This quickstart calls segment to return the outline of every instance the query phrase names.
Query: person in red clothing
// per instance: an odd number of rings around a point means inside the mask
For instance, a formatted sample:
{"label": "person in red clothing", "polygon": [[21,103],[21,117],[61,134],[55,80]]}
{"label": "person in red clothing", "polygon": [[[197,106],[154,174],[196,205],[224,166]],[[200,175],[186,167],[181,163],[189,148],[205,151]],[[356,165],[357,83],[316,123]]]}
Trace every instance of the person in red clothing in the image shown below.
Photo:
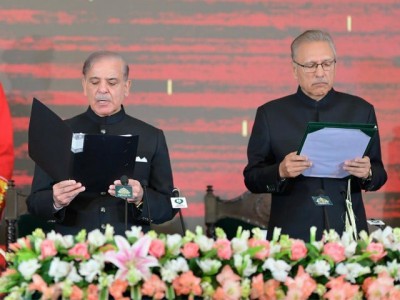
{"label": "person in red clothing", "polygon": [[5,195],[7,188],[7,182],[11,179],[14,165],[13,133],[12,126],[11,116],[8,103],[2,86],[0,82],[0,220],[1,220],[3,213],[5,205]]}

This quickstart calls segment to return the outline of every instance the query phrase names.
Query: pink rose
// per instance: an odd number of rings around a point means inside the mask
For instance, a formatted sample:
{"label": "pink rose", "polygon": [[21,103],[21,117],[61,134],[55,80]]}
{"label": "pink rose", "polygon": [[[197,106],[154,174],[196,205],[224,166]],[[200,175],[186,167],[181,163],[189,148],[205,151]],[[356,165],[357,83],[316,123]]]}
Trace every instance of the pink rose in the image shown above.
{"label": "pink rose", "polygon": [[304,241],[295,239],[297,240],[293,240],[291,246],[291,259],[294,260],[299,260],[307,256],[307,249],[305,244]]}
{"label": "pink rose", "polygon": [[154,257],[158,258],[162,257],[165,253],[165,245],[163,241],[159,239],[153,239],[151,242],[149,250],[150,255],[154,256]]}
{"label": "pink rose", "polygon": [[88,247],[86,243],[77,243],[74,247],[69,250],[68,253],[69,255],[75,257],[76,260],[89,259],[90,257],[88,250]]}
{"label": "pink rose", "polygon": [[335,263],[338,263],[344,260],[345,260],[345,248],[341,245],[337,243],[331,242],[329,242],[325,244],[323,248],[323,254],[328,256],[333,259]]}
{"label": "pink rose", "polygon": [[217,254],[218,258],[223,259],[230,259],[232,255],[231,242],[227,239],[218,239],[214,244],[214,248],[218,249],[217,250]]}
{"label": "pink rose", "polygon": [[262,249],[257,252],[254,257],[260,260],[263,260],[269,256],[270,250],[270,244],[268,240],[262,240],[251,238],[248,242],[249,247],[257,247],[262,246]]}
{"label": "pink rose", "polygon": [[385,247],[380,243],[375,243],[373,242],[369,244],[366,249],[367,252],[371,253],[370,259],[371,258],[375,263],[379,260],[385,256],[386,256],[387,252],[385,251]]}
{"label": "pink rose", "polygon": [[50,240],[44,240],[41,244],[40,246],[41,250],[41,258],[44,259],[47,257],[52,257],[56,255],[57,253],[56,247],[55,246],[54,241]]}
{"label": "pink rose", "polygon": [[181,251],[183,255],[186,259],[190,259],[194,258],[199,257],[199,247],[196,243],[190,242],[188,243],[186,243],[181,250]]}

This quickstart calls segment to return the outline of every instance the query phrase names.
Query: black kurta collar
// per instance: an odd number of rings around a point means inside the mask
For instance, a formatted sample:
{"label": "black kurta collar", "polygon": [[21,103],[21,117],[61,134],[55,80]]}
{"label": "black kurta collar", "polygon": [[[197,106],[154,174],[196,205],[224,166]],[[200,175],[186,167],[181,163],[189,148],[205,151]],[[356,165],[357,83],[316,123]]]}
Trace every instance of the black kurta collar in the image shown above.
{"label": "black kurta collar", "polygon": [[335,91],[333,88],[329,91],[325,97],[318,101],[315,100],[306,95],[299,86],[296,93],[296,96],[301,99],[304,104],[314,107],[322,107],[326,105],[328,105],[332,102],[334,97]]}
{"label": "black kurta collar", "polygon": [[90,119],[98,124],[107,125],[109,125],[114,124],[119,122],[126,116],[124,108],[122,105],[120,111],[110,116],[102,117],[98,116],[91,108],[90,106],[89,106],[86,112],[86,114]]}

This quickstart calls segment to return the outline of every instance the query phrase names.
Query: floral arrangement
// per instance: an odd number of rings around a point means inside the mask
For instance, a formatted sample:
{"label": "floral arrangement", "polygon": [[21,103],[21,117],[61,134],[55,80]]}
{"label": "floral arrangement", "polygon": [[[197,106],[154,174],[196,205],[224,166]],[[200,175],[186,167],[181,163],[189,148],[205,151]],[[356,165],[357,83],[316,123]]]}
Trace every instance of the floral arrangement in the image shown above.
{"label": "floral arrangement", "polygon": [[139,227],[133,227],[123,236],[114,235],[113,227],[108,226],[103,234],[98,229],[87,234],[84,229],[75,236],[63,236],[54,232],[46,234],[40,229],[10,245],[11,252],[3,253],[9,263],[8,268],[0,275],[0,291],[6,299],[110,299],[182,299],[311,299],[400,299],[400,228],[387,227],[376,231],[369,235],[362,231],[359,241],[353,241],[347,232],[340,236],[334,231],[325,232],[321,241],[315,239],[316,228],[311,228],[311,237],[309,243],[280,234],[280,229],[275,229],[272,241],[265,240],[261,230],[257,228],[250,232],[239,228],[235,238],[228,240],[223,230],[217,228],[217,239],[211,239],[204,235],[200,226],[194,232],[188,231],[184,236],[159,234],[153,231],[144,234]]}

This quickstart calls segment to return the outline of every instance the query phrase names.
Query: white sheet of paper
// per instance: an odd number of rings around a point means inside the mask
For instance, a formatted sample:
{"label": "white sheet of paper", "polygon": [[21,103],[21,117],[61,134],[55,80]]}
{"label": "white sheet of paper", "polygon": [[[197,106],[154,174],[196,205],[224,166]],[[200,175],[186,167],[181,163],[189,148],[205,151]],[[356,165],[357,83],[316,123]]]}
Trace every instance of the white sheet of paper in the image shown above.
{"label": "white sheet of paper", "polygon": [[362,157],[370,141],[371,137],[358,129],[338,128],[331,128],[327,127],[308,134],[301,151],[299,154],[307,156],[313,165],[308,169],[303,172],[303,176],[317,177],[340,178],[346,177],[350,174],[343,169],[343,165],[346,160],[350,160]]}
{"label": "white sheet of paper", "polygon": [[71,151],[74,153],[79,153],[83,152],[84,144],[84,140],[85,134],[83,133],[73,133],[72,138],[71,147]]}

